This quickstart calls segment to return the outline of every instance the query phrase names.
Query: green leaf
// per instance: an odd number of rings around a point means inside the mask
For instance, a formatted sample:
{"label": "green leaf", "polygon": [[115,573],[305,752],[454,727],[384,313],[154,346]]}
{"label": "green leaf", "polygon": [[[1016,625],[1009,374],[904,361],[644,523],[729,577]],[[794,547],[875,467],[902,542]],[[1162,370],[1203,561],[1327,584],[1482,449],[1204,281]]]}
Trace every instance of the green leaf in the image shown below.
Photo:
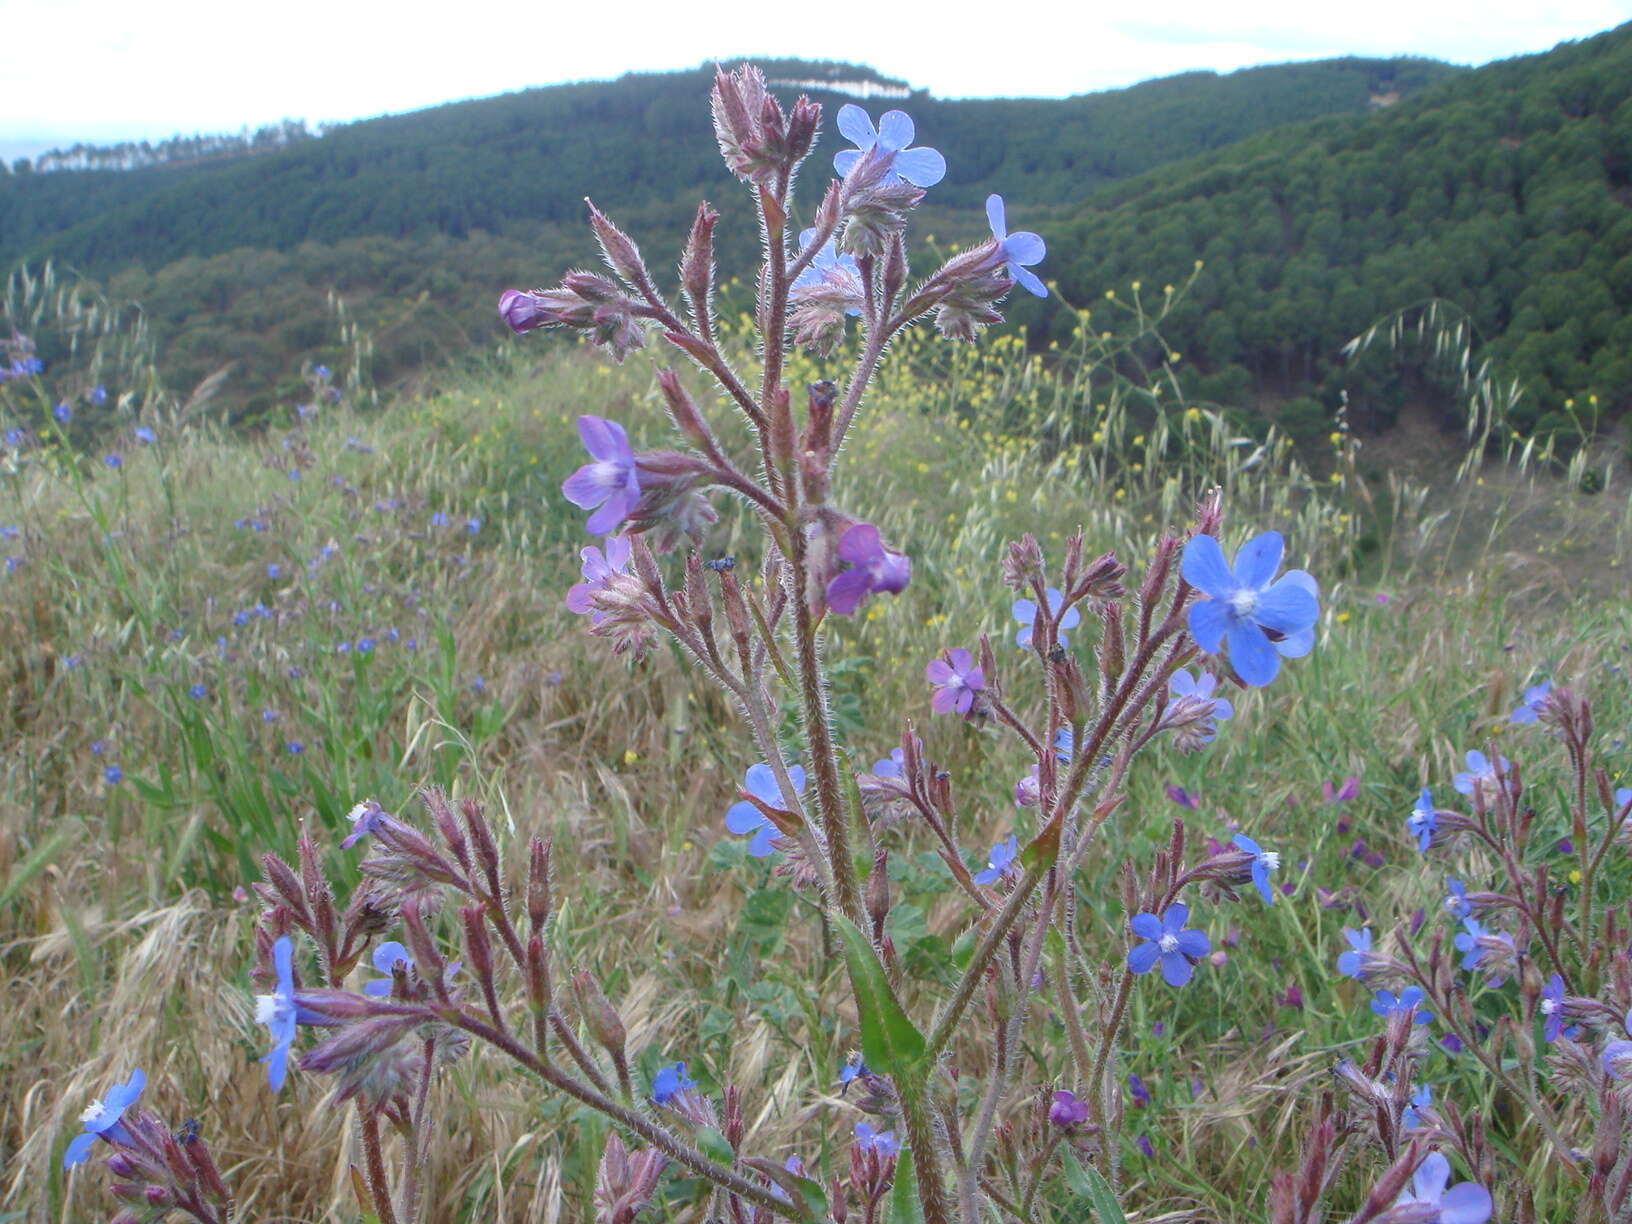
{"label": "green leaf", "polygon": [[1021,863],[1029,870],[1044,871],[1053,865],[1058,858],[1063,820],[1063,811],[1057,813],[1021,853]]}
{"label": "green leaf", "polygon": [[696,1135],[697,1145],[703,1153],[716,1163],[729,1167],[735,1165],[735,1154],[734,1150],[721,1132],[713,1128],[701,1128]]}
{"label": "green leaf", "polygon": [[857,1003],[864,1059],[875,1072],[900,1076],[911,1069],[925,1054],[927,1043],[900,1005],[889,983],[883,967],[866,936],[843,915],[834,915],[834,921],[845,946],[846,962]]}
{"label": "green leaf", "polygon": [[1114,1191],[1104,1177],[1094,1167],[1083,1165],[1074,1153],[1067,1151],[1065,1155],[1065,1169],[1068,1183],[1074,1192],[1089,1199],[1098,1218],[1099,1224],[1127,1224]]}
{"label": "green leaf", "polygon": [[923,1224],[922,1210],[917,1191],[915,1168],[907,1147],[903,1145],[897,1158],[895,1175],[888,1208],[887,1224]]}

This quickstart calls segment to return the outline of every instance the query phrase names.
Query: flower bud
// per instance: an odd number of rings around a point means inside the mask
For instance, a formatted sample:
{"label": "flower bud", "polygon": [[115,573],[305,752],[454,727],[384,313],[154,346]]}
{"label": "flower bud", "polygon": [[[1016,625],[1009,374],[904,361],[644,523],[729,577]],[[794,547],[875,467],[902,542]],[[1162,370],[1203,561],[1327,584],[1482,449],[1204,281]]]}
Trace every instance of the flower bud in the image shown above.
{"label": "flower bud", "polygon": [[585,202],[590,211],[590,222],[604,258],[609,266],[633,289],[638,289],[650,280],[637,246],[632,239],[615,225],[587,198]]}
{"label": "flower bud", "polygon": [[810,101],[806,95],[800,95],[789,114],[784,144],[785,156],[790,167],[803,160],[809,153],[814,144],[822,113],[821,104]]}
{"label": "flower bud", "polygon": [[709,445],[710,435],[699,409],[673,370],[666,368],[658,371],[657,377],[670,418],[683,435],[696,447],[705,448]]}
{"label": "flower bud", "polygon": [[586,1025],[596,1040],[616,1058],[622,1059],[626,1037],[625,1028],[617,1012],[606,999],[594,977],[587,970],[575,973],[571,979],[575,998]]}
{"label": "flower bud", "polygon": [[882,939],[885,924],[891,905],[887,870],[888,866],[887,850],[880,846],[876,851],[872,870],[867,879],[866,894],[867,911],[872,923],[874,940]]}
{"label": "flower bud", "polygon": [[705,201],[699,203],[681,262],[682,287],[690,302],[694,317],[699,320],[706,318],[709,308],[714,271],[712,234],[720,214]]}
{"label": "flower bud", "polygon": [[1045,561],[1039,544],[1033,533],[1027,532],[1017,541],[1010,541],[1002,566],[1002,579],[1005,585],[1017,592],[1024,593],[1045,581]]}
{"label": "flower bud", "polygon": [[550,880],[552,848],[552,842],[535,836],[531,840],[529,848],[529,867],[526,897],[526,904],[531,930],[535,934],[541,931],[547,920],[551,907],[551,884]]}

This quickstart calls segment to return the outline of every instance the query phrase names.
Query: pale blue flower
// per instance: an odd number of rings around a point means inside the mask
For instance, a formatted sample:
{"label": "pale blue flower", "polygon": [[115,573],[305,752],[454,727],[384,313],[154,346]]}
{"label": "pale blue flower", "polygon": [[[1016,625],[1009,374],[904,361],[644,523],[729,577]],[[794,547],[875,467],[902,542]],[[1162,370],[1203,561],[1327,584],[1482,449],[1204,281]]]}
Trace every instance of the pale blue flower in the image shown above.
{"label": "pale blue flower", "polygon": [[1010,278],[1035,296],[1048,297],[1047,286],[1025,266],[1039,263],[1046,255],[1045,244],[1039,235],[1025,231],[1009,234],[1006,229],[1005,205],[1001,196],[994,193],[987,197],[986,212],[993,239],[997,241]]}
{"label": "pale blue flower", "polygon": [[[748,853],[755,857],[766,857],[774,853],[773,841],[780,833],[758,806],[748,800],[741,800],[728,810],[725,823],[730,832],[740,835],[752,835]],[[743,788],[766,805],[778,809],[786,808],[775,774],[768,764],[759,763],[746,770]],[[805,783],[805,773],[801,766],[788,767],[788,775],[796,794],[801,794]]]}
{"label": "pale blue flower", "polygon": [[1285,545],[1278,532],[1266,532],[1247,542],[1236,554],[1233,566],[1226,565],[1219,542],[1209,535],[1195,535],[1185,547],[1180,569],[1186,581],[1208,597],[1192,605],[1187,616],[1191,635],[1203,651],[1216,655],[1228,639],[1230,663],[1245,684],[1264,687],[1275,679],[1282,654],[1294,657],[1306,652],[1313,644],[1313,627],[1319,615],[1318,590],[1313,578],[1302,571],[1290,571],[1276,580]]}
{"label": "pale blue flower", "polygon": [[87,1160],[96,1140],[102,1138],[112,1142],[129,1142],[130,1138],[121,1121],[123,1113],[138,1099],[145,1086],[145,1072],[135,1068],[126,1083],[114,1085],[102,1100],[93,1100],[80,1116],[85,1131],[70,1143],[64,1154],[63,1168],[70,1168]]}
{"label": "pale blue flower", "polygon": [[940,182],[946,173],[946,160],[937,150],[927,147],[908,148],[915,136],[915,127],[910,117],[902,111],[893,110],[883,113],[876,131],[866,111],[853,103],[840,107],[836,121],[840,133],[858,148],[837,153],[834,158],[835,171],[842,177],[847,176],[865,154],[872,152],[889,160],[890,165],[882,180],[883,184],[890,185],[904,181],[921,188],[928,188]]}

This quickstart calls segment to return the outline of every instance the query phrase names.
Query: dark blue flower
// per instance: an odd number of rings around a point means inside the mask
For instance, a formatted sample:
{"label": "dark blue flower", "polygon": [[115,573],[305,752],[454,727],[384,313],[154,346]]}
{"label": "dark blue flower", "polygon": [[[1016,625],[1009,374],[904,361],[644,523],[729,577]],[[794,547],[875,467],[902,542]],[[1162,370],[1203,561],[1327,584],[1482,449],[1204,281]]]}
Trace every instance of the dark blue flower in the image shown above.
{"label": "dark blue flower", "polygon": [[297,740],[293,740],[286,743],[286,752],[292,756],[297,756],[303,754],[305,750],[303,742]]}
{"label": "dark blue flower", "polygon": [[266,1026],[273,1041],[273,1048],[260,1060],[267,1065],[270,1088],[275,1092],[280,1090],[286,1076],[289,1051],[296,1034],[297,1018],[292,970],[292,939],[284,934],[274,944],[274,963],[276,979],[273,993],[257,996],[256,1022]]}
{"label": "dark blue flower", "polygon": [[62,424],[66,424],[71,421],[73,414],[70,406],[66,401],[57,403],[52,410],[52,414],[56,421]]}
{"label": "dark blue flower", "polygon": [[680,1093],[696,1089],[698,1084],[686,1075],[684,1060],[662,1068],[654,1075],[652,1095],[654,1101],[660,1105],[666,1105]]}
{"label": "dark blue flower", "polygon": [[103,458],[104,465],[111,469],[116,470],[122,467],[122,457],[117,453],[109,453]]}
{"label": "dark blue flower", "polygon": [[987,197],[986,212],[993,239],[997,241],[1009,277],[1033,295],[1040,297],[1048,297],[1048,289],[1041,280],[1025,266],[1039,263],[1046,255],[1045,244],[1038,234],[1024,231],[1009,235],[1006,229],[1005,206],[1002,197],[994,193]]}
{"label": "dark blue flower", "polygon": [[1010,872],[1019,857],[1019,843],[1016,835],[1011,834],[1006,840],[995,845],[989,855],[987,868],[973,875],[974,882],[983,885],[991,885]]}
{"label": "dark blue flower", "polygon": [[1429,788],[1424,787],[1406,820],[1408,834],[1417,840],[1419,851],[1425,852],[1429,849],[1433,836],[1437,830],[1437,815]]}
{"label": "dark blue flower", "polygon": [[121,1123],[123,1112],[136,1102],[145,1086],[145,1072],[135,1068],[126,1083],[114,1085],[102,1100],[93,1100],[80,1116],[85,1131],[70,1143],[64,1154],[63,1167],[68,1169],[87,1160],[97,1138],[104,1138],[111,1142],[130,1142],[130,1136]]}
{"label": "dark blue flower", "polygon": [[1425,1024],[1433,1021],[1433,1014],[1419,1008],[1424,998],[1424,992],[1418,987],[1412,986],[1405,989],[1397,996],[1392,992],[1385,990],[1378,991],[1371,1002],[1371,1010],[1377,1015],[1385,1017],[1402,1012],[1414,1013],[1414,1024]]}
{"label": "dark blue flower", "polygon": [[1243,834],[1236,834],[1232,843],[1239,849],[1254,856],[1250,869],[1252,882],[1267,905],[1274,903],[1274,894],[1270,884],[1270,873],[1280,869],[1280,858],[1278,853],[1264,850],[1252,839]]}
{"label": "dark blue flower", "polygon": [[855,1079],[866,1077],[871,1074],[864,1061],[858,1057],[853,1056],[839,1072],[839,1081],[841,1085],[841,1094]]}
{"label": "dark blue flower", "polygon": [[1134,947],[1127,956],[1127,967],[1135,974],[1149,973],[1160,959],[1164,979],[1170,986],[1181,987],[1191,979],[1194,961],[1208,954],[1211,945],[1204,931],[1184,928],[1189,916],[1188,906],[1175,901],[1161,917],[1148,912],[1135,915],[1129,923],[1134,934],[1147,941]]}
{"label": "dark blue flower", "polygon": [[1219,543],[1209,535],[1197,535],[1187,543],[1180,566],[1184,579],[1208,597],[1192,605],[1187,616],[1191,635],[1204,652],[1217,655],[1227,637],[1231,664],[1244,683],[1254,686],[1268,685],[1278,673],[1280,655],[1298,656],[1313,646],[1313,627],[1319,615],[1318,590],[1313,578],[1303,571],[1290,571],[1276,580],[1285,545],[1278,532],[1266,532],[1247,542],[1236,554],[1233,567],[1226,565]]}
{"label": "dark blue flower", "polygon": [[104,771],[104,777],[106,782],[110,785],[118,784],[123,778],[122,769],[116,764],[109,764]]}
{"label": "dark blue flower", "polygon": [[189,691],[190,696],[196,700],[201,700],[208,696],[208,691],[203,684],[194,684]]}
{"label": "dark blue flower", "polygon": [[92,403],[99,406],[106,403],[108,395],[105,385],[99,384],[94,387],[90,393],[90,398]]}
{"label": "dark blue flower", "polygon": [[[748,853],[755,857],[766,857],[774,853],[773,841],[780,833],[754,802],[744,799],[735,804],[727,811],[725,824],[730,832],[740,835],[752,835]],[[758,763],[745,772],[744,789],[767,806],[781,810],[786,806],[774,773],[768,764]],[[788,774],[796,795],[802,793],[806,775],[801,766],[788,767]]]}
{"label": "dark blue flower", "polygon": [[847,176],[867,152],[889,160],[889,168],[881,181],[888,186],[903,181],[921,188],[928,188],[940,182],[946,173],[945,159],[937,150],[927,147],[908,148],[915,136],[915,127],[910,117],[900,110],[887,111],[881,117],[876,131],[866,111],[852,103],[840,107],[836,121],[840,133],[858,148],[837,153],[834,158],[835,171],[842,177]]}

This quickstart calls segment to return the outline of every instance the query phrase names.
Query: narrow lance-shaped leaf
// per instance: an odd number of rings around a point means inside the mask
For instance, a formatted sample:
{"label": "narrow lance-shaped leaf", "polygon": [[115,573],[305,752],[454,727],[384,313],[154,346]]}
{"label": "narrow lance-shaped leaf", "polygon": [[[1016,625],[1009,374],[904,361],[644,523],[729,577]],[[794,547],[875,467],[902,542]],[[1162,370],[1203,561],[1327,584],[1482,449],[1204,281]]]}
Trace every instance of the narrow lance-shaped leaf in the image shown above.
{"label": "narrow lance-shaped leaf", "polygon": [[900,1005],[888,981],[884,969],[866,936],[843,915],[834,915],[833,920],[844,943],[847,966],[856,998],[861,1029],[861,1041],[865,1062],[880,1073],[900,1075],[922,1059],[927,1043]]}

